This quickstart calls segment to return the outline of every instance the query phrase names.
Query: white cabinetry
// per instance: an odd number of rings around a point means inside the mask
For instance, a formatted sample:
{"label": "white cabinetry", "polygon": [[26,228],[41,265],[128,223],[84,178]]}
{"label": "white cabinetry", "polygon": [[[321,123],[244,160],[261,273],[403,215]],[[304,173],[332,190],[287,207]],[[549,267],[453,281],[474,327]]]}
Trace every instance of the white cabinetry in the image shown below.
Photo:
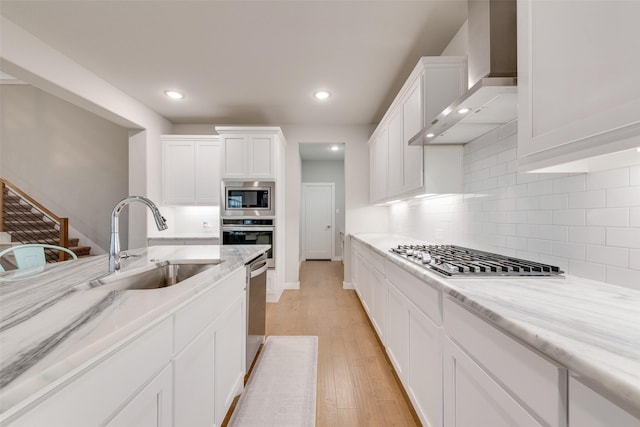
{"label": "white cabinetry", "polygon": [[172,412],[173,406],[171,401],[172,389],[172,373],[170,367],[167,367],[154,379],[137,395],[128,403],[126,407],[115,416],[107,425],[109,427],[128,427],[132,426],[141,427],[165,427],[171,425],[173,417]]}
{"label": "white cabinetry", "polygon": [[573,378],[569,378],[569,426],[574,427],[610,427],[614,426],[627,427],[640,427],[640,419],[634,417],[619,407]]}
{"label": "white cabinetry", "polygon": [[621,166],[640,162],[640,154],[632,150],[626,153],[619,152],[637,147],[640,134],[640,86],[637,82],[640,57],[634,53],[640,51],[640,28],[637,24],[637,18],[640,14],[640,1],[544,1],[518,0],[518,153],[521,171],[537,170],[574,172]]}
{"label": "white cabinetry", "polygon": [[211,287],[148,330],[93,364],[9,419],[1,421],[8,426],[95,426],[99,425],[164,427],[171,426],[220,426],[233,400],[242,390],[245,368],[246,311],[245,300],[246,271],[241,267],[216,285]]}
{"label": "white cabinetry", "polygon": [[357,242],[352,242],[352,251],[353,273],[352,281],[355,289],[367,314],[370,318],[376,332],[384,343],[385,331],[385,323],[387,303],[387,297],[386,282],[383,269],[384,261],[382,257]]}
{"label": "white cabinetry", "polygon": [[215,127],[220,136],[222,151],[222,179],[247,179],[276,180],[276,164],[278,144],[282,134],[278,128],[266,128],[258,127],[254,128],[240,127]]}
{"label": "white cabinetry", "polygon": [[163,153],[162,179],[163,183],[163,203],[167,205],[220,205],[220,145],[218,136],[179,135],[162,135]]}
{"label": "white cabinetry", "polygon": [[242,390],[245,369],[244,364],[244,344],[246,336],[246,323],[245,290],[246,272],[240,269],[227,278],[224,282],[209,290],[199,298],[176,313],[175,318],[175,344],[177,355],[174,362],[175,391],[174,400],[176,426],[187,425],[220,425],[224,418],[234,396]]}
{"label": "white cabinetry", "polygon": [[445,427],[458,427],[483,425],[500,426],[566,426],[566,389],[567,373],[565,369],[554,364],[498,330],[451,300],[444,299],[444,327],[449,338],[445,342],[444,377]]}
{"label": "white cabinetry", "polygon": [[432,287],[391,262],[385,262],[388,294],[388,308],[386,316],[386,340],[385,345],[390,358],[422,423],[429,426],[442,426],[442,333],[441,292]]}
{"label": "white cabinetry", "polygon": [[[419,62],[398,94],[370,139],[370,195],[372,204],[425,193],[429,194],[458,192],[462,190],[462,149],[455,149],[460,158],[452,162],[448,159],[443,160],[448,166],[439,169],[437,179],[427,163],[434,164],[443,161],[432,159],[441,151],[431,152],[431,146],[409,146],[407,142],[444,108],[467,89],[466,57],[423,57]],[[441,183],[447,183],[444,188]],[[446,174],[441,173],[444,168]]]}
{"label": "white cabinetry", "polygon": [[[119,421],[126,422],[134,418],[140,420],[151,421],[155,420],[164,425],[171,425],[171,395],[170,382],[161,372],[169,366],[172,350],[172,319],[167,319],[108,356],[45,396],[36,404],[5,424],[13,426],[41,426],[56,427],[106,425],[112,418],[117,426]],[[117,414],[123,410],[122,416]]]}

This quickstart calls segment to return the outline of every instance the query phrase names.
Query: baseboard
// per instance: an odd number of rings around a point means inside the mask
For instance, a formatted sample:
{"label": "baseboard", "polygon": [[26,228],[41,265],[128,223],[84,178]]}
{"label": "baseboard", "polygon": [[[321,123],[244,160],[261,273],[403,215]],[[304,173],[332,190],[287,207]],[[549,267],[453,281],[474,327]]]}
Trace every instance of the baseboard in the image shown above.
{"label": "baseboard", "polygon": [[334,257],[333,256],[332,261],[342,261],[342,257]]}
{"label": "baseboard", "polygon": [[266,296],[266,302],[271,303],[277,303],[279,300],[282,293],[282,290],[278,290],[277,292],[268,292]]}
{"label": "baseboard", "polygon": [[292,289],[296,290],[300,289],[300,281],[296,281],[298,282],[285,282],[283,286],[283,289]]}
{"label": "baseboard", "polygon": [[354,289],[353,284],[352,282],[347,282],[343,281],[343,289]]}

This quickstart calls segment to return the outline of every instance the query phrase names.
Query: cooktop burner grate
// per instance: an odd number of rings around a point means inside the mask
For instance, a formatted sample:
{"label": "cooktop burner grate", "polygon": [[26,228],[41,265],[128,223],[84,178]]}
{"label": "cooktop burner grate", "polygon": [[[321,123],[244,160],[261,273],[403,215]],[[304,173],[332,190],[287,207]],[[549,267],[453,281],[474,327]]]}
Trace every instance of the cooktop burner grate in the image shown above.
{"label": "cooktop burner grate", "polygon": [[393,253],[415,263],[449,277],[458,276],[557,276],[563,273],[558,267],[550,265],[492,253],[476,250],[454,245],[399,245],[389,250]]}

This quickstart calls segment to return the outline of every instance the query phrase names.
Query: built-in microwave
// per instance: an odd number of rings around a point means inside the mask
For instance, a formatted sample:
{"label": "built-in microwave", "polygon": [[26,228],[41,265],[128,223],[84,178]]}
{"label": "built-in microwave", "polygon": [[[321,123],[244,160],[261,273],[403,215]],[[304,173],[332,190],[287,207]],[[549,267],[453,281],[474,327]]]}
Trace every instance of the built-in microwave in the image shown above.
{"label": "built-in microwave", "polygon": [[274,182],[245,181],[241,182],[233,181],[222,181],[223,188],[221,205],[223,209],[220,216],[243,216],[247,217],[256,216],[275,216],[275,205]]}

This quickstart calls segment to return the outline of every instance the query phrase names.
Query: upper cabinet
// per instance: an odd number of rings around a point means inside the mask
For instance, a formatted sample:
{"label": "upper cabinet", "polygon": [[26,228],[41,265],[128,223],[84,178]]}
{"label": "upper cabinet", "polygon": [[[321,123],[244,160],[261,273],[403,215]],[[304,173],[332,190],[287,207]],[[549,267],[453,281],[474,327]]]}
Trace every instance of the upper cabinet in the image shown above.
{"label": "upper cabinet", "polygon": [[162,180],[163,204],[168,205],[218,205],[220,201],[220,144],[218,136],[204,135],[162,135]]}
{"label": "upper cabinet", "polygon": [[640,67],[640,27],[636,22],[640,12],[640,2],[628,1],[542,1],[518,0],[518,154],[521,171],[581,172],[640,163],[640,153],[633,149],[640,145],[640,85],[637,80]]}
{"label": "upper cabinet", "polygon": [[[441,111],[466,90],[467,86],[466,57],[450,57],[425,57],[420,60],[396,97],[385,115],[370,138],[370,195],[372,204],[423,194],[458,192],[462,190],[462,151],[460,147],[424,147],[420,145],[409,146],[409,140],[414,136]],[[446,151],[455,154],[456,160],[444,167],[447,174],[436,179],[432,178],[433,169],[425,166],[440,163],[439,154]],[[451,161],[451,156],[447,156],[446,162]],[[437,168],[440,173],[444,168]]]}
{"label": "upper cabinet", "polygon": [[254,128],[238,127],[215,127],[220,136],[222,152],[222,179],[261,179],[276,180],[276,152],[279,139],[282,135],[279,128],[272,128],[258,127]]}

